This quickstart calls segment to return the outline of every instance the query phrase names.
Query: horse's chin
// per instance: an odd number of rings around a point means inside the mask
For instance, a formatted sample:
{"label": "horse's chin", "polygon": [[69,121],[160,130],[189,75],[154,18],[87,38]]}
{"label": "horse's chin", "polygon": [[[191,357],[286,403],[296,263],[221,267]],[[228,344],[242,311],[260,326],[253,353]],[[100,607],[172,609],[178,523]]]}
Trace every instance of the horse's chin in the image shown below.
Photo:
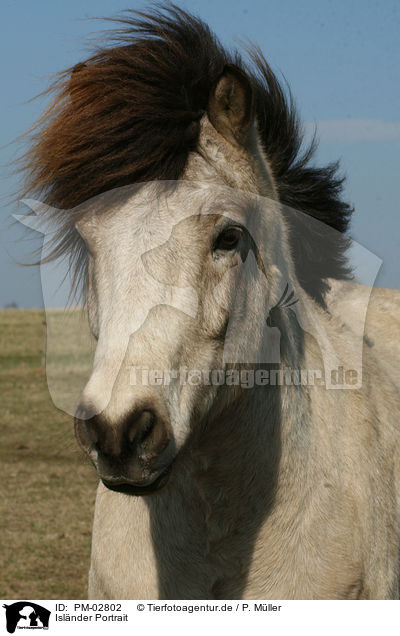
{"label": "horse's chin", "polygon": [[124,481],[116,481],[114,482],[101,478],[103,485],[110,490],[124,494],[136,496],[146,496],[156,494],[166,486],[169,480],[172,467],[172,465],[169,467],[151,483],[144,485],[137,484]]}

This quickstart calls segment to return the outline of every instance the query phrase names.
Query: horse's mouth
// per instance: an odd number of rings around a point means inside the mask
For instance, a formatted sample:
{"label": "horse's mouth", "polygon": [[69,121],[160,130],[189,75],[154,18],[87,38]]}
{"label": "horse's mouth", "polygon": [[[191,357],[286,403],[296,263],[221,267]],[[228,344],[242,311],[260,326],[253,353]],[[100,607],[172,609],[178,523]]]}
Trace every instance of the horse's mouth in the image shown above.
{"label": "horse's mouth", "polygon": [[146,485],[140,485],[123,481],[109,481],[105,479],[101,479],[102,483],[109,489],[113,491],[125,494],[137,496],[142,496],[154,494],[162,489],[167,483],[169,479],[172,467],[172,464],[152,482]]}

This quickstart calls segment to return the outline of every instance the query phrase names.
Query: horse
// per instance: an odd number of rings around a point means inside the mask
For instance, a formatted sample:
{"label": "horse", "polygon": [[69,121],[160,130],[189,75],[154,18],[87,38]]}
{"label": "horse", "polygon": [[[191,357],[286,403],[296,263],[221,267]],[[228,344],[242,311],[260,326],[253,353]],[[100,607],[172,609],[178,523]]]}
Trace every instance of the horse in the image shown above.
{"label": "horse", "polygon": [[[28,193],[45,197],[47,220],[55,225],[55,239],[49,259],[68,254],[77,290],[82,289],[96,346],[93,371],[78,401],[74,422],[76,438],[99,474],[93,531],[88,597],[100,599],[399,599],[400,496],[398,360],[393,352],[393,330],[398,330],[399,293],[389,289],[375,294],[364,326],[362,380],[354,386],[327,387],[323,382],[269,382],[272,369],[323,370],[356,358],[358,309],[362,287],[355,282],[347,259],[350,206],[342,200],[342,181],[336,164],[316,168],[312,163],[316,141],[305,147],[291,94],[282,86],[259,50],[251,48],[248,59],[225,49],[204,22],[174,5],[146,12],[129,12],[118,20],[109,42],[83,62],[61,74],[52,87],[56,96],[38,124],[27,158]],[[277,324],[280,334],[279,362],[258,355]],[[244,385],[240,378],[254,370],[257,381]],[[388,317],[390,329],[380,328]],[[175,372],[184,369],[184,381]]]}

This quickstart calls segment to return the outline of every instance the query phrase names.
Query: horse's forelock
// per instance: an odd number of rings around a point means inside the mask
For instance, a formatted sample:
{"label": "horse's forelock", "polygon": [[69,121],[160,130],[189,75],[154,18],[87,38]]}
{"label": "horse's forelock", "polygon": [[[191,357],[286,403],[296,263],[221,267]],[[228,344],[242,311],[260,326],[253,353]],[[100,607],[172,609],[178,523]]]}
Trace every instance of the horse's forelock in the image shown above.
{"label": "horse's forelock", "polygon": [[[109,46],[97,49],[96,53],[83,63],[61,74],[49,91],[55,94],[54,100],[37,125],[31,149],[24,158],[29,180],[24,194],[41,195],[49,205],[70,209],[97,195],[129,184],[159,180],[179,180],[183,175],[190,152],[197,148],[201,116],[207,109],[211,92],[226,64],[234,63],[246,72],[255,91],[255,108],[261,141],[276,180],[280,201],[317,218],[342,232],[346,230],[351,209],[340,200],[341,180],[337,178],[335,165],[318,169],[309,166],[312,148],[301,154],[301,132],[291,98],[287,98],[274,74],[259,52],[252,52],[253,66],[246,66],[237,53],[231,54],[225,50],[202,21],[171,5],[168,9],[150,13],[130,12],[116,21],[121,27],[112,32]],[[301,243],[296,236],[299,228],[289,222],[292,250],[299,280],[309,294],[322,303],[326,277],[341,278],[347,275],[344,253],[348,244],[339,236],[323,247],[304,231]],[[65,222],[61,226],[54,256],[69,252],[79,272],[84,265],[81,242],[69,215],[65,214]]]}

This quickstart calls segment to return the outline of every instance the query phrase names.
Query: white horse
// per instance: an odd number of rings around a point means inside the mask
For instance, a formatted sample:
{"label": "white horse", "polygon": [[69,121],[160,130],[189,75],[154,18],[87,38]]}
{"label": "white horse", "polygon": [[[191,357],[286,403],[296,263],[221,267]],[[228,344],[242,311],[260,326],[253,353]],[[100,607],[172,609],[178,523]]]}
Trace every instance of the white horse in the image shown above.
{"label": "white horse", "polygon": [[[344,235],[350,210],[340,199],[340,183],[332,166],[321,170],[309,166],[310,153],[299,157],[299,136],[295,117],[267,63],[255,54],[256,72],[245,66],[238,56],[231,59],[200,21],[174,8],[166,13],[128,20],[123,45],[106,50],[77,67],[44,120],[44,128],[30,156],[33,176],[32,189],[44,188],[49,205],[76,208],[69,214],[53,211],[61,239],[54,253],[70,251],[87,270],[89,322],[97,343],[93,372],[80,398],[75,420],[77,439],[94,464],[101,478],[96,502],[89,586],[90,598],[172,598],[379,599],[399,597],[399,388],[392,330],[398,329],[399,293],[386,291],[377,294],[366,324],[361,383],[336,390],[325,388],[324,373],[338,364],[353,372],[359,338],[353,314],[341,310],[341,298],[357,309],[358,286],[335,280],[326,305],[325,296],[332,280],[347,278]],[[268,351],[273,326],[280,337],[278,370],[321,370],[318,382],[272,382]],[[140,187],[124,188],[109,198],[83,203],[98,193],[140,182]],[[260,372],[252,386],[239,382],[250,371]],[[296,304],[289,308],[282,300],[284,290]],[[223,371],[224,381],[218,381],[206,371]],[[300,211],[291,215],[287,205]],[[274,320],[266,318],[275,307]]]}

